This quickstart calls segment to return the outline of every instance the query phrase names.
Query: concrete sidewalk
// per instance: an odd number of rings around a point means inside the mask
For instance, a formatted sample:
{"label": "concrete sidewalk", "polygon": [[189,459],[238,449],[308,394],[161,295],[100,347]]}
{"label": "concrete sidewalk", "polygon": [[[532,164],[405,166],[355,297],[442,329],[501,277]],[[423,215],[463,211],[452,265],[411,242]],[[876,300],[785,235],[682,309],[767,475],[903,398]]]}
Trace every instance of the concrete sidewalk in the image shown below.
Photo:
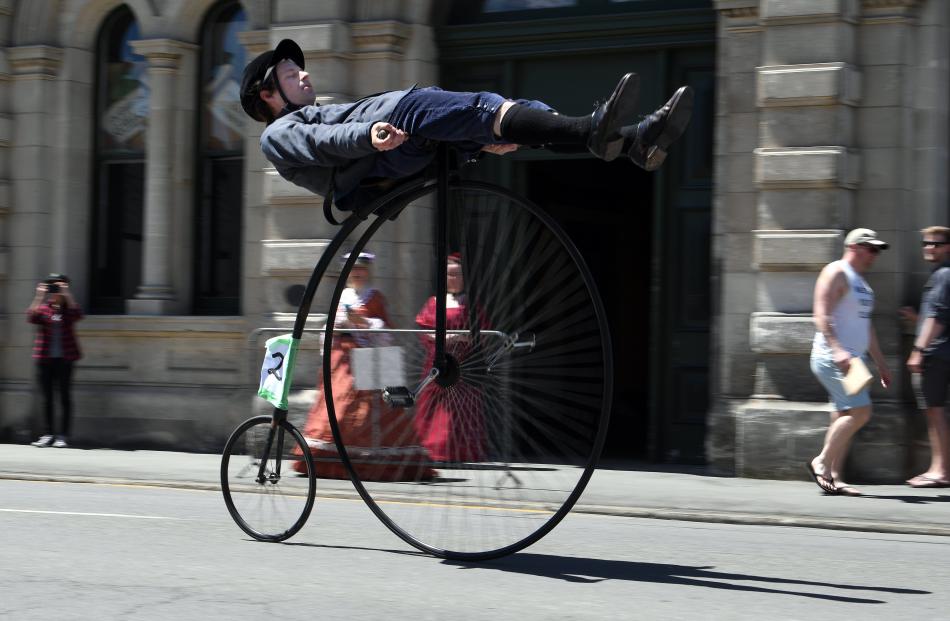
{"label": "concrete sidewalk", "polygon": [[[708,476],[697,470],[693,473],[650,470],[653,465],[641,464],[643,469],[611,467],[597,470],[574,511],[636,517],[729,523],[802,526],[849,530],[950,536],[950,489],[915,489],[905,486],[861,486],[863,497],[823,496],[815,485],[809,482],[761,480]],[[115,483],[166,486],[199,489],[219,489],[220,455],[165,452],[36,448],[22,445],[1,444],[0,449],[0,479],[43,480],[85,483]],[[351,482],[320,479],[317,496],[357,497]]]}

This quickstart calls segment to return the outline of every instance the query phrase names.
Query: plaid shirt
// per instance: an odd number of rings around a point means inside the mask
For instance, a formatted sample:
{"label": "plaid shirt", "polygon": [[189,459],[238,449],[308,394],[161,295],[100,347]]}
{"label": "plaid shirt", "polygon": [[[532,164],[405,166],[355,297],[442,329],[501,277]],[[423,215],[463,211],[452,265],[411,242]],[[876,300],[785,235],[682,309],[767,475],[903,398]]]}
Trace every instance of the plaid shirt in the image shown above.
{"label": "plaid shirt", "polygon": [[[32,358],[40,360],[44,360],[50,357],[50,344],[52,337],[54,310],[47,302],[35,309],[27,311],[27,322],[39,325],[34,342]],[[79,307],[62,308],[61,333],[62,358],[72,362],[82,357],[73,328],[73,324],[83,318],[83,313]]]}

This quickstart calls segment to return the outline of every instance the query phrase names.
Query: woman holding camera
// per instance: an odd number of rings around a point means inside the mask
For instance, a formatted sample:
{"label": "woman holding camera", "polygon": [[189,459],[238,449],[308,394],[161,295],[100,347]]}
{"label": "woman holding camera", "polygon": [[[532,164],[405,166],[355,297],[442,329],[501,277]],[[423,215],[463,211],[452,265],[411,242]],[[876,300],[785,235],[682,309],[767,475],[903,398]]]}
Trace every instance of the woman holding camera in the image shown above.
{"label": "woman holding camera", "polygon": [[[43,392],[46,430],[32,446],[66,448],[71,422],[71,385],[73,365],[81,356],[73,325],[83,317],[82,311],[70,292],[68,276],[60,274],[51,274],[46,280],[37,285],[36,294],[27,312],[27,321],[38,326],[33,348],[33,357],[37,364],[40,383]],[[62,419],[58,428],[55,424],[53,399],[55,390],[59,392],[62,408]]]}

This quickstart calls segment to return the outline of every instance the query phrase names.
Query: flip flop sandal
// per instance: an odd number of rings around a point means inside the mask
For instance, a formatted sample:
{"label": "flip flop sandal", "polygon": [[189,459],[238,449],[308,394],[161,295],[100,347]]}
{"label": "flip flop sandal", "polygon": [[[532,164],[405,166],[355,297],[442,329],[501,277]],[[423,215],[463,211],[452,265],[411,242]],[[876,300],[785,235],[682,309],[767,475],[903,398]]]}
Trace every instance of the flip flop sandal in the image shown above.
{"label": "flip flop sandal", "polygon": [[862,494],[859,490],[851,486],[847,485],[836,485],[836,490],[839,495],[852,496],[852,497],[861,496]]}
{"label": "flip flop sandal", "polygon": [[919,475],[907,481],[908,485],[913,488],[945,488],[950,487],[950,480],[936,478],[924,475]]}
{"label": "flip flop sandal", "polygon": [[835,485],[832,477],[824,475],[817,474],[810,462],[806,462],[806,468],[812,478],[816,484],[825,494],[832,495],[837,495],[841,493]]}

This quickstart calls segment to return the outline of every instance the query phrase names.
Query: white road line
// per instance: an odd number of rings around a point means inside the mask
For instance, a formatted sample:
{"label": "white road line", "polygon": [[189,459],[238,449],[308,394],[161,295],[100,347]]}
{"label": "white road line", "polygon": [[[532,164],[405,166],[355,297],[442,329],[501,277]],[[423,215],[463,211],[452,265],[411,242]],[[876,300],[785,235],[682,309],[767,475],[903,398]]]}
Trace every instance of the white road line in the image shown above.
{"label": "white road line", "polygon": [[133,515],[127,514],[100,513],[82,512],[52,511],[20,509],[8,509],[0,508],[0,512],[38,514],[61,515],[100,517],[127,518],[134,519],[169,520],[181,520],[181,518],[168,517],[162,516]]}

